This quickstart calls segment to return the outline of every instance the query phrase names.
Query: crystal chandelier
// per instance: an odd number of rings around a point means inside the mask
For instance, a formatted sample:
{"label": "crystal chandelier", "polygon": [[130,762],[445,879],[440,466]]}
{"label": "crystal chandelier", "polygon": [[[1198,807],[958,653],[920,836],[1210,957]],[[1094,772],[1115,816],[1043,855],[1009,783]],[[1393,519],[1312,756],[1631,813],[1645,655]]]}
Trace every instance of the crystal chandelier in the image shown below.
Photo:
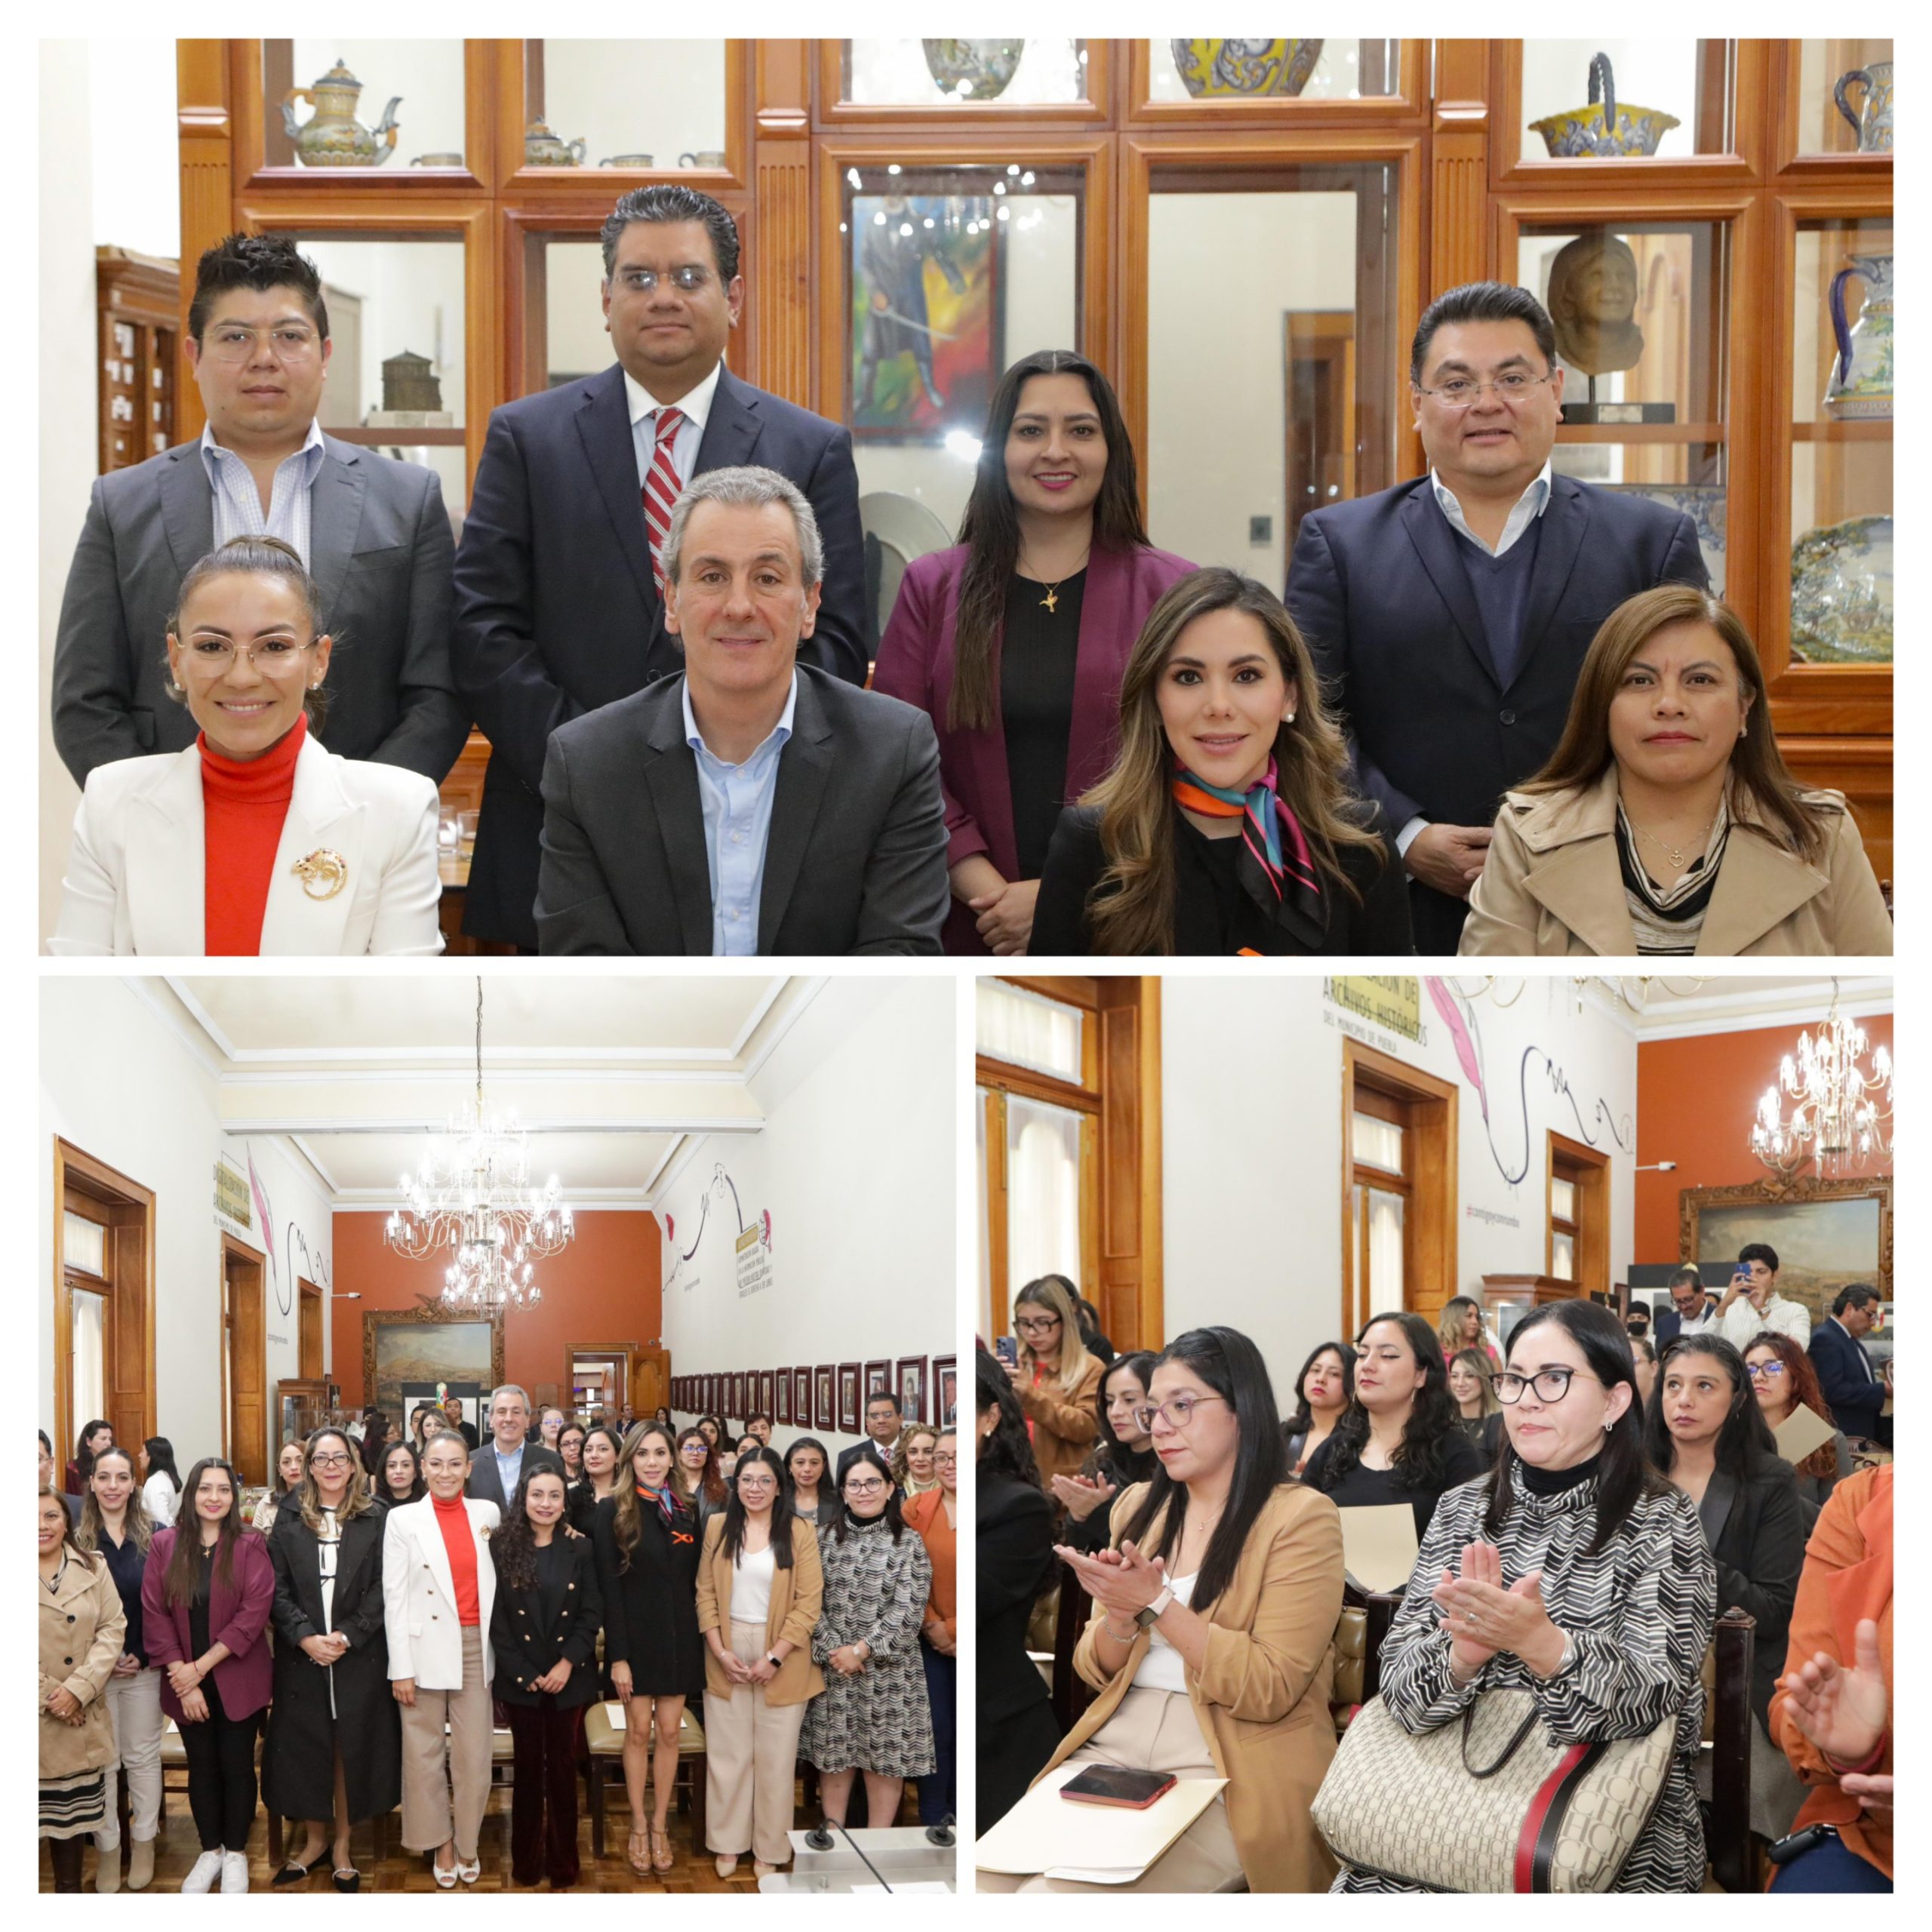
{"label": "crystal chandelier", "polygon": [[[1829,1178],[1860,1169],[1872,1155],[1889,1158],[1893,1142],[1885,1131],[1893,1118],[1894,1077],[1890,1055],[1882,1044],[1872,1050],[1869,1069],[1863,1063],[1869,1042],[1862,1027],[1839,1016],[1836,980],[1829,1017],[1814,1038],[1809,1032],[1801,1032],[1795,1059],[1786,1054],[1781,1063],[1778,1085],[1766,1089],[1751,1134],[1752,1150],[1767,1167],[1788,1177],[1810,1152],[1819,1176]],[[1780,1089],[1797,1100],[1788,1119],[1783,1116]]]}
{"label": "crystal chandelier", "polygon": [[385,1240],[392,1249],[414,1261],[447,1247],[452,1254],[440,1300],[450,1312],[471,1314],[534,1306],[542,1300],[533,1264],[556,1255],[574,1236],[572,1211],[561,1202],[560,1183],[554,1174],[540,1190],[528,1181],[528,1135],[512,1113],[493,1114],[484,1105],[481,1058],[482,981],[477,980],[475,1094],[448,1123],[448,1140],[426,1153],[417,1173],[398,1178],[404,1204],[385,1223]]}

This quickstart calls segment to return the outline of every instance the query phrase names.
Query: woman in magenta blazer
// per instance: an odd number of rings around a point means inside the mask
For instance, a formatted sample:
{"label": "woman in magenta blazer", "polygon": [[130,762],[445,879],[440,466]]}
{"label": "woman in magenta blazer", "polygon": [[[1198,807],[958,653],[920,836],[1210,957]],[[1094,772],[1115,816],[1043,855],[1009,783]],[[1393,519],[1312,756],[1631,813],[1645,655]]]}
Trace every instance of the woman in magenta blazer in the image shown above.
{"label": "woman in magenta blazer", "polygon": [[181,1522],[155,1533],[143,1580],[143,1635],[149,1663],[164,1672],[159,1692],[163,1712],[177,1724],[188,1761],[189,1802],[202,1853],[181,1887],[186,1892],[248,1891],[247,1840],[256,1804],[255,1737],[272,1690],[272,1663],[265,1633],[274,1599],[274,1573],[265,1537],[248,1526],[241,1511],[241,1482],[229,1463],[211,1457],[196,1463],[184,1486]]}
{"label": "woman in magenta blazer", "polygon": [[1014,364],[996,389],[958,546],[920,558],[909,568],[878,654],[872,688],[928,711],[940,739],[953,903],[943,936],[949,953],[1017,955],[1026,952],[1038,883],[1060,808],[1098,781],[1118,749],[1118,696],[1124,664],[1149,610],[1191,565],[1149,546],[1140,512],[1134,452],[1111,386],[1093,365],[1068,351],[1039,351]]}

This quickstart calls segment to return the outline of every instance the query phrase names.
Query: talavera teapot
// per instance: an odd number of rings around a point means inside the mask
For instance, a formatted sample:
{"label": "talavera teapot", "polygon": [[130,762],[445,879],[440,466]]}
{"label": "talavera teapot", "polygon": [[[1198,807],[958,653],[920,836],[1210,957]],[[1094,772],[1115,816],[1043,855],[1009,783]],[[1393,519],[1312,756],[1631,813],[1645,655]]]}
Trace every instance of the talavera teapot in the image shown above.
{"label": "talavera teapot", "polygon": [[525,159],[526,165],[571,167],[583,165],[586,149],[586,139],[580,137],[567,142],[554,133],[541,118],[529,122],[525,137]]}
{"label": "talavera teapot", "polygon": [[[290,89],[281,103],[284,128],[300,164],[312,167],[380,166],[395,149],[398,125],[395,118],[401,97],[392,97],[376,128],[365,129],[354,117],[362,86],[340,58],[334,67],[310,88]],[[308,100],[315,110],[306,123],[297,124],[292,105],[297,100]]]}

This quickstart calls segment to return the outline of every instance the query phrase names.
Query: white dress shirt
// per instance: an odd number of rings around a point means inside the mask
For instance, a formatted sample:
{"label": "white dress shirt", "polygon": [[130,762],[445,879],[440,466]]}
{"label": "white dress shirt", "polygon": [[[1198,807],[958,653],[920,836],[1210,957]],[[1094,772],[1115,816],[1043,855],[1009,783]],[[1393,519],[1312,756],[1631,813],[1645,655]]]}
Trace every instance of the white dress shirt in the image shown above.
{"label": "white dress shirt", "polygon": [[1767,1330],[1790,1336],[1801,1348],[1807,1348],[1813,1327],[1810,1314],[1802,1304],[1781,1297],[1774,1287],[1767,1297],[1761,1313],[1752,1305],[1748,1295],[1741,1294],[1722,1318],[1723,1337],[1743,1352],[1755,1335]]}
{"label": "white dress shirt", "polygon": [[681,485],[691,478],[723,365],[721,360],[697,386],[673,402],[662,405],[626,371],[623,376],[641,491],[654,457],[657,417],[661,408],[674,408],[683,414],[672,440],[672,460]]}

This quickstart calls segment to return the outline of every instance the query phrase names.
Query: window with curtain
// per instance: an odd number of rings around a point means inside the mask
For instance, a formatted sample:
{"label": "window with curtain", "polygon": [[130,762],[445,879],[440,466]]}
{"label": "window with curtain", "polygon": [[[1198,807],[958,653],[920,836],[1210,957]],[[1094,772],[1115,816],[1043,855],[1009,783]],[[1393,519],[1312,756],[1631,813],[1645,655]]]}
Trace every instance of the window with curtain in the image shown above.
{"label": "window with curtain", "polygon": [[1084,1015],[1078,1008],[1050,1000],[1020,988],[983,977],[977,983],[977,1045],[981,1055],[1078,1084],[1082,1077]]}
{"label": "window with curtain", "polygon": [[1078,1112],[1011,1095],[1007,1101],[1007,1142],[1008,1278],[1011,1293],[1044,1273],[1060,1273],[1081,1286],[1080,1150],[1081,1116]]}
{"label": "window with curtain", "polygon": [[106,1278],[105,1227],[70,1211],[63,1211],[63,1260],[66,1268],[99,1278]]}
{"label": "window with curtain", "polygon": [[82,1420],[102,1416],[106,1411],[104,1324],[106,1307],[104,1294],[70,1285],[71,1328],[70,1386],[72,1415]]}

